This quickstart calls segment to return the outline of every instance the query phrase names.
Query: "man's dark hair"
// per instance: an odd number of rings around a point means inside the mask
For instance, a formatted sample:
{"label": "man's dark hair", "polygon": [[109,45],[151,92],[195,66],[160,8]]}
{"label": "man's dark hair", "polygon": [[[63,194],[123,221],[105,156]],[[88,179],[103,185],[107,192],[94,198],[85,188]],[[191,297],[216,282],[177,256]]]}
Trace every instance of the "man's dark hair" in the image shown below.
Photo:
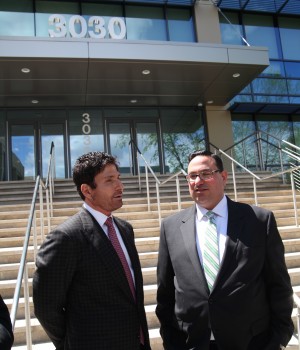
{"label": "man's dark hair", "polygon": [[119,167],[115,157],[103,152],[88,152],[90,153],[84,154],[77,159],[73,168],[73,181],[75,184],[78,192],[81,198],[85,201],[85,197],[81,191],[81,184],[88,184],[92,189],[96,188],[96,185],[94,181],[96,175],[104,170],[105,167],[110,164],[115,165],[117,170],[119,171]]}
{"label": "man's dark hair", "polygon": [[191,153],[188,158],[188,163],[190,163],[192,159],[198,156],[206,156],[210,157],[214,159],[217,167],[221,172],[224,170],[223,162],[221,158],[217,155],[207,150],[198,150]]}

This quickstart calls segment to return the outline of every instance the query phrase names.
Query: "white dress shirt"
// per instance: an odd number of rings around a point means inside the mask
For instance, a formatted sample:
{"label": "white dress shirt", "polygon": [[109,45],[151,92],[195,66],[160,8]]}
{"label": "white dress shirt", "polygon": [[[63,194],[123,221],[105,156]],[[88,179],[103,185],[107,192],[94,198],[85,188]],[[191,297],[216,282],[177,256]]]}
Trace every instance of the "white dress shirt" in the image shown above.
{"label": "white dress shirt", "polygon": [[[220,265],[224,254],[227,234],[228,214],[227,200],[225,194],[224,196],[214,209],[212,210],[215,214],[215,220],[217,228],[218,239],[219,253],[219,260]],[[201,233],[205,231],[208,220],[205,215],[208,211],[207,209],[200,207],[197,203],[196,208],[197,208],[196,219],[196,239],[197,249],[200,261],[203,266],[203,264],[204,235]]]}
{"label": "white dress shirt", "polygon": [[[217,228],[218,239],[219,253],[219,259],[220,265],[224,255],[227,234],[228,214],[228,209],[226,196],[224,195],[222,199],[212,211],[215,213],[215,220]],[[205,215],[208,211],[207,209],[200,207],[197,203],[196,208],[197,208],[196,219],[196,241],[197,249],[200,261],[203,267],[203,259],[204,239],[204,235],[201,233],[205,231],[208,220]],[[213,340],[215,339],[213,334],[211,331],[211,335],[210,339]]]}
{"label": "white dress shirt", "polygon": [[[86,203],[84,203],[83,206],[87,211],[89,211],[101,227],[107,236],[108,238],[108,228],[106,224],[105,223],[108,217],[104,214],[92,208]],[[133,270],[131,261],[125,245],[123,241],[122,237],[117,226],[114,221],[115,220],[112,220],[116,233],[122,249],[125,255],[128,265],[130,269],[131,273],[134,283],[135,284],[134,272]]]}

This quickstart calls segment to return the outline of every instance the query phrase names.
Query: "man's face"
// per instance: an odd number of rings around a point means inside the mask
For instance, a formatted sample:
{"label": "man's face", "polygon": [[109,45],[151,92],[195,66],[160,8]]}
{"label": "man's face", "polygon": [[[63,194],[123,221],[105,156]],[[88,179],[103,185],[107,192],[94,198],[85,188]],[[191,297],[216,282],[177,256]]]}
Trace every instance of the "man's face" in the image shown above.
{"label": "man's face", "polygon": [[93,188],[86,184],[81,185],[81,190],[85,197],[85,202],[94,209],[103,213],[108,216],[114,211],[118,209],[123,206],[122,195],[124,187],[120,179],[120,174],[115,165],[111,164],[105,166],[104,170],[96,175],[94,179],[95,184],[97,188]]}
{"label": "man's face", "polygon": [[[194,201],[202,207],[206,208],[207,210],[211,210],[217,205],[224,195],[224,191],[227,179],[227,174],[226,170],[221,172],[214,172],[211,179],[207,180],[203,180],[198,177],[196,178],[195,182],[189,182],[189,190],[190,194]],[[188,166],[188,174],[197,174],[205,170],[212,170],[210,171],[218,170],[214,159],[208,156],[197,156],[192,159]]]}

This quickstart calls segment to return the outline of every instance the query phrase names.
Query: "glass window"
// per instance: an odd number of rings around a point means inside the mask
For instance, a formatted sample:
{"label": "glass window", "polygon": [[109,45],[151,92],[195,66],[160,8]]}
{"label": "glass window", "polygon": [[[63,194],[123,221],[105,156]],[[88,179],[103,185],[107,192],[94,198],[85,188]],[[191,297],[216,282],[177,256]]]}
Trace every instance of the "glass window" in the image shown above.
{"label": "glass window", "polygon": [[[290,141],[293,136],[292,123],[288,121],[288,116],[284,115],[275,116],[271,115],[261,115],[256,117],[257,121],[258,129],[262,131],[262,154],[264,165],[264,169],[267,170],[280,171],[280,154],[278,148],[280,144],[281,140],[285,140]],[[282,153],[284,163],[289,167],[288,161],[288,157],[286,154]]]}
{"label": "glass window", "polygon": [[87,110],[77,111],[69,111],[69,123],[70,143],[70,147],[71,167],[73,168],[75,162],[78,157],[85,153],[92,151],[104,151],[104,143],[103,128],[102,123],[101,112],[97,110]]}
{"label": "glass window", "polygon": [[239,19],[238,14],[224,11],[224,16],[219,11],[219,16],[221,35],[222,43],[226,44],[239,45],[243,45],[242,36],[242,28],[239,23]]}
{"label": "glass window", "polygon": [[57,14],[64,14],[68,13],[73,14],[80,14],[79,2],[58,1],[46,1],[42,0],[44,1],[36,1],[35,4],[36,8],[36,12],[42,13]]}
{"label": "glass window", "polygon": [[247,40],[251,46],[264,46],[269,48],[269,54],[270,58],[280,58],[279,51],[277,43],[277,30],[278,29],[274,28],[273,19],[271,16],[263,15],[252,15],[248,14],[243,16],[243,21],[245,29],[246,37]]}
{"label": "glass window", "polygon": [[300,43],[299,39],[300,35],[300,23],[299,19],[279,17],[278,20],[283,54],[284,59],[300,60]]}
{"label": "glass window", "polygon": [[35,36],[34,27],[34,14],[25,12],[0,12],[0,36],[29,36],[31,37]]}
{"label": "glass window", "polygon": [[296,78],[300,78],[300,63],[298,62],[286,62],[284,63],[286,71],[286,76],[289,77]]}
{"label": "glass window", "polygon": [[[56,36],[50,33],[52,31],[58,32],[60,37],[69,37],[69,21],[72,16],[80,13],[79,10],[79,4],[75,3],[60,1],[36,1],[36,12],[35,16],[36,20],[36,36],[41,37],[51,37]],[[81,27],[80,23],[76,23],[74,26],[78,27],[76,31],[80,31]],[[55,14],[60,16],[55,16],[55,20],[50,20],[50,16]],[[62,29],[56,29],[56,27],[60,28]],[[54,25],[53,21],[56,23]]]}
{"label": "glass window", "polygon": [[[234,158],[241,164],[251,170],[256,169],[257,155],[256,149],[252,146],[255,139],[254,131],[255,133],[255,123],[251,115],[245,114],[232,114],[232,127],[234,143],[235,145],[233,149]],[[242,168],[237,167],[237,169],[242,170]]]}
{"label": "glass window", "polygon": [[[88,30],[94,32],[95,38],[111,38],[111,35],[109,31],[109,27],[110,21],[113,17],[122,18],[125,24],[125,20],[123,16],[123,9],[122,5],[110,4],[102,4],[82,3],[82,15],[85,19],[88,25]],[[120,35],[121,31],[120,25],[115,24],[112,29],[114,34]],[[95,20],[93,24],[89,24],[89,19],[93,16],[100,17]],[[124,37],[119,38],[121,39],[125,38],[126,30],[124,28]],[[95,26],[97,26],[100,28],[95,29]]]}
{"label": "glass window", "polygon": [[286,95],[287,93],[286,79],[281,79],[261,78],[256,78],[252,83],[253,93],[259,93],[277,95],[275,94],[282,95]]}
{"label": "glass window", "polygon": [[168,8],[167,13],[169,36],[170,41],[194,42],[195,42],[195,38],[194,25],[192,14],[190,9],[186,9]]}
{"label": "glass window", "polygon": [[31,0],[21,0],[23,1],[17,0],[9,0],[5,1],[1,1],[0,6],[0,11],[4,11],[21,12],[33,12],[33,1]]}
{"label": "glass window", "polygon": [[166,172],[172,173],[182,169],[186,171],[188,163],[188,155],[193,151],[197,149],[205,148],[205,134],[202,115],[202,111],[195,111],[191,109],[181,109],[176,108],[172,109],[161,109],[161,118],[163,139],[164,155],[166,167]]}
{"label": "glass window", "polygon": [[254,98],[254,102],[258,102],[273,103],[288,103],[289,101],[289,100],[288,96],[280,96],[262,95],[255,95]]}
{"label": "glass window", "polygon": [[294,95],[299,95],[300,93],[300,80],[296,80],[288,79],[287,82],[289,94]]}
{"label": "glass window", "polygon": [[273,61],[271,61],[269,66],[261,73],[261,76],[280,77],[284,77],[285,75],[284,69],[283,62]]}
{"label": "glass window", "polygon": [[294,141],[295,145],[300,146],[300,116],[298,115],[293,115],[292,117],[293,125],[294,137]]}
{"label": "glass window", "polygon": [[166,23],[164,16],[163,8],[159,7],[139,6],[130,5],[126,7],[126,19],[127,35],[127,39],[134,40],[160,40],[165,41],[167,40]]}
{"label": "glass window", "polygon": [[231,101],[231,103],[240,102],[252,102],[252,96],[250,95],[236,95]]}

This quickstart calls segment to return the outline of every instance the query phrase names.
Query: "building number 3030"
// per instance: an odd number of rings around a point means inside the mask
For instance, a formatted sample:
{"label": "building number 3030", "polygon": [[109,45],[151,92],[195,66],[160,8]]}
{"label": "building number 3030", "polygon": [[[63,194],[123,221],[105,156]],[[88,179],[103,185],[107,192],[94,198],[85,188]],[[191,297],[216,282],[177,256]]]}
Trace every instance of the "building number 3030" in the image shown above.
{"label": "building number 3030", "polygon": [[106,24],[104,17],[94,16],[90,17],[86,20],[84,17],[77,15],[71,16],[67,26],[67,20],[63,15],[57,14],[52,14],[49,18],[49,27],[48,31],[50,37],[60,38],[65,37],[69,35],[74,38],[83,38],[88,37],[98,39],[102,39],[108,37],[112,39],[124,39],[126,35],[126,26],[123,18],[117,17],[111,17]]}

